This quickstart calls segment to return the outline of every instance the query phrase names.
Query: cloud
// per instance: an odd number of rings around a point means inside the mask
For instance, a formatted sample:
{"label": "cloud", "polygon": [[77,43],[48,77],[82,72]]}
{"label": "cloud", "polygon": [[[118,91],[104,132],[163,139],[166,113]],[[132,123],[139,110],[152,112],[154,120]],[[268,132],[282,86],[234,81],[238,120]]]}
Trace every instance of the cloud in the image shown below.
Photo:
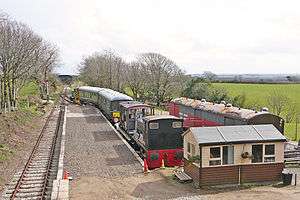
{"label": "cloud", "polygon": [[300,72],[299,61],[300,52],[297,50],[300,43],[300,14],[298,10],[300,2],[292,0],[288,0],[283,3],[279,1],[237,0],[191,0],[187,1],[173,0],[150,0],[146,1],[136,0],[119,1],[115,0],[106,1],[100,0],[46,0],[42,1],[28,0],[21,1],[15,0],[6,1],[0,0],[3,10],[7,12],[12,16],[30,25],[36,31],[60,47],[64,66],[59,70],[64,73],[74,73],[83,56],[108,48],[114,49],[129,60],[139,53],[152,51],[161,53],[172,59],[189,73],[198,73],[202,71],[209,70],[219,73],[269,73]]}

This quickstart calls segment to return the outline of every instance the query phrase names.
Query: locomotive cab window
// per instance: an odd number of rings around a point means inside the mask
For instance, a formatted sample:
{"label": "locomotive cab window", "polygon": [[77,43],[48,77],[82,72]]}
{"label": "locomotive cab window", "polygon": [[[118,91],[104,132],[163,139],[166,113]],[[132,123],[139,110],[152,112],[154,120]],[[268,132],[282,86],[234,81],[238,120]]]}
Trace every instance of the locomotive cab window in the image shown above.
{"label": "locomotive cab window", "polygon": [[175,128],[181,128],[182,126],[182,122],[178,121],[176,122],[172,122],[172,127]]}
{"label": "locomotive cab window", "polygon": [[149,123],[149,129],[159,129],[159,123],[156,123],[153,122]]}

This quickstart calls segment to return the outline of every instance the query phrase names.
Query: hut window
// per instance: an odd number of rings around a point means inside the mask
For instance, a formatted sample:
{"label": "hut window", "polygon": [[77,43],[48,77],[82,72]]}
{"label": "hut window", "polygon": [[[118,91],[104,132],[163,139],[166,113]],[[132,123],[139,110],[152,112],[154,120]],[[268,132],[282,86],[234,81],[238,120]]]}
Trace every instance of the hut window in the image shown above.
{"label": "hut window", "polygon": [[222,164],[225,165],[230,164],[234,164],[234,146],[223,146],[222,149],[223,147],[222,152],[223,150],[222,155]]}
{"label": "hut window", "polygon": [[152,123],[154,122],[150,123],[149,124],[149,129],[159,129],[159,124],[157,123]]}
{"label": "hut window", "polygon": [[210,156],[209,165],[212,166],[217,165],[221,165],[221,148],[219,147],[211,147],[210,150]]}
{"label": "hut window", "polygon": [[273,144],[268,144],[270,145],[265,145],[265,149],[264,162],[275,162],[275,145]]}
{"label": "hut window", "polygon": [[188,147],[187,150],[188,154],[192,156],[196,155],[195,154],[195,145],[188,142],[187,147]]}
{"label": "hut window", "polygon": [[263,145],[252,145],[252,153],[253,157],[252,159],[252,163],[257,163],[262,162],[263,154]]}

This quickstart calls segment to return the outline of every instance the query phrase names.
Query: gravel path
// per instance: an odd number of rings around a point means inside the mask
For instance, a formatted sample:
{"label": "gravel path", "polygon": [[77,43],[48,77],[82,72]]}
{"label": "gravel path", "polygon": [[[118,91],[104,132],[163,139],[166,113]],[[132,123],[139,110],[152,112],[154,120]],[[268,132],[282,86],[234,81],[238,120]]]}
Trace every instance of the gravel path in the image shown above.
{"label": "gravel path", "polygon": [[84,176],[88,176],[108,178],[113,177],[127,177],[135,174],[142,173],[142,167],[124,143],[119,138],[113,130],[101,115],[97,109],[91,106],[83,106],[69,105],[67,111],[66,140],[65,161],[64,159],[65,169],[69,171],[71,176],[75,179],[78,179]]}

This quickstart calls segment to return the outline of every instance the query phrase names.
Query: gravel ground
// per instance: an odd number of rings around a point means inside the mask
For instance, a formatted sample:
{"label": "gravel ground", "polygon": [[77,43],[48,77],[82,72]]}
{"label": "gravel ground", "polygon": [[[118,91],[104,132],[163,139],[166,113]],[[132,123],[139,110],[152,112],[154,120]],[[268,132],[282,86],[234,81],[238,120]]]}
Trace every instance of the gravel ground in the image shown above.
{"label": "gravel ground", "polygon": [[83,106],[69,105],[67,111],[66,140],[65,161],[64,159],[65,169],[69,171],[71,176],[75,179],[81,178],[83,176],[93,176],[105,178],[114,177],[127,177],[138,173],[142,173],[142,167],[124,143],[118,137],[109,125],[99,113],[97,109],[91,106]]}
{"label": "gravel ground", "polygon": [[152,199],[159,200],[163,199],[186,200],[210,200],[214,199],[231,200],[249,200],[247,199],[265,200],[300,199],[300,185],[280,188],[269,186],[255,187],[240,189],[236,188],[216,189],[205,188],[201,189],[195,189],[191,183],[187,184],[182,184],[173,179],[172,173],[172,169],[160,170],[155,170],[150,173],[145,175],[141,173],[142,168],[131,153],[118,137],[114,134],[109,126],[97,112],[97,109],[90,106],[81,106],[69,105],[67,116],[65,167],[75,179],[70,182],[70,199],[86,200],[113,199]]}

